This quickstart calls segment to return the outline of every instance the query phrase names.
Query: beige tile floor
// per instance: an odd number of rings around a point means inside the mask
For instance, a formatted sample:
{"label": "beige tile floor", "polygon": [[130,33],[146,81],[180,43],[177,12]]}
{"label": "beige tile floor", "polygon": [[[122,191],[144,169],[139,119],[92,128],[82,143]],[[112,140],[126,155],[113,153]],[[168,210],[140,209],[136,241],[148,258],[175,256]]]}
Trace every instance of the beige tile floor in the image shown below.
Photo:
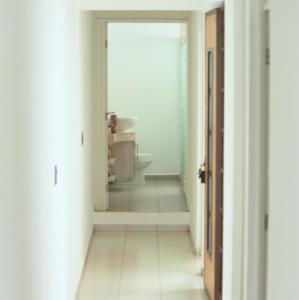
{"label": "beige tile floor", "polygon": [[82,278],[78,295],[77,300],[208,300],[203,289],[203,284],[202,279],[199,274],[201,257],[192,254],[190,243],[189,233],[185,232],[95,232],[91,245],[90,251]]}
{"label": "beige tile floor", "polygon": [[123,211],[146,212],[177,212],[188,211],[187,207],[186,200],[179,181],[180,180],[147,180],[145,185],[141,186],[134,186],[123,184],[116,184],[111,186],[109,193],[109,211]]}

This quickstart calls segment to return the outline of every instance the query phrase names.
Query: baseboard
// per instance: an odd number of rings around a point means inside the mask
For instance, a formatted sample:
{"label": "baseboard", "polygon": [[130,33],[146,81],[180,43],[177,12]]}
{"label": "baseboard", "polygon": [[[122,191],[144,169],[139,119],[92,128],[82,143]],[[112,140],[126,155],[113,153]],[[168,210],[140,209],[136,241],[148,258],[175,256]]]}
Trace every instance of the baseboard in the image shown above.
{"label": "baseboard", "polygon": [[89,239],[86,250],[85,251],[85,256],[81,269],[79,279],[77,283],[76,291],[74,299],[75,300],[78,298],[79,291],[84,271],[86,266],[87,260],[88,257],[90,252],[92,239],[94,231],[94,225],[93,225],[90,231],[89,235]]}

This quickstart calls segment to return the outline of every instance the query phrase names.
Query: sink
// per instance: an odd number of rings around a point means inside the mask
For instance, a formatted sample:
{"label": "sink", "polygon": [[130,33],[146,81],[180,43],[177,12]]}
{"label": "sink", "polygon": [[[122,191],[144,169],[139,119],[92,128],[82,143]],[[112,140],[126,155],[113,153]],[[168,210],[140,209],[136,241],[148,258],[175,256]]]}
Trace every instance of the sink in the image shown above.
{"label": "sink", "polygon": [[138,119],[138,117],[130,117],[126,118],[124,117],[120,117],[118,118],[117,119],[117,131],[120,132],[128,132],[132,131],[135,127],[136,123]]}

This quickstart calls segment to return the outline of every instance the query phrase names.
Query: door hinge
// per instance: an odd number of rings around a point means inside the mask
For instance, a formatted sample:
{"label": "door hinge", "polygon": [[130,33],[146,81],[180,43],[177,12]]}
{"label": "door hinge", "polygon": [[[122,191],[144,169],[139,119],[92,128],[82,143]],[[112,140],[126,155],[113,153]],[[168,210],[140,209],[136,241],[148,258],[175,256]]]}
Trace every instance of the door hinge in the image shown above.
{"label": "door hinge", "polygon": [[270,48],[267,48],[265,53],[266,65],[270,65]]}
{"label": "door hinge", "polygon": [[265,231],[268,231],[269,225],[269,215],[267,214],[265,214],[264,219],[264,225]]}
{"label": "door hinge", "polygon": [[105,47],[107,50],[108,46],[108,40],[105,40]]}

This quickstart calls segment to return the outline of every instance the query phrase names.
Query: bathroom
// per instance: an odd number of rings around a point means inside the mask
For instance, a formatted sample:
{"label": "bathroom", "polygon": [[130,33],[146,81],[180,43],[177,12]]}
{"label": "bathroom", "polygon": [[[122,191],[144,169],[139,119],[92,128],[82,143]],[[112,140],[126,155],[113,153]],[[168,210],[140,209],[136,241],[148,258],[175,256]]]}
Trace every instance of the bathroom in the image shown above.
{"label": "bathroom", "polygon": [[109,181],[108,212],[188,212],[188,207],[185,195],[185,173],[187,122],[187,25],[183,23],[120,23],[108,23],[107,28],[107,82],[108,146]]}

